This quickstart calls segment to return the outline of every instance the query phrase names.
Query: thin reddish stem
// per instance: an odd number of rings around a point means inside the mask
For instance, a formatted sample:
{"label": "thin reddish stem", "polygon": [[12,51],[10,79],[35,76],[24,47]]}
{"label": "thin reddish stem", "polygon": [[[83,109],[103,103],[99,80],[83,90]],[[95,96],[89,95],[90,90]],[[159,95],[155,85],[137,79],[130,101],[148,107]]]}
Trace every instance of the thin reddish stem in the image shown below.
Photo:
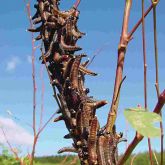
{"label": "thin reddish stem", "polygon": [[[138,28],[142,22],[142,16],[133,28],[129,33],[128,38],[131,39],[134,33]],[[150,6],[144,14],[144,17],[146,17],[150,12],[153,8],[153,5],[150,5]]]}
{"label": "thin reddish stem", "polygon": [[[144,0],[142,0],[142,35],[143,51],[143,60],[144,64],[143,62],[144,70],[144,95],[145,109],[147,109],[147,65],[146,50],[146,45],[145,30],[145,24],[144,9]],[[153,165],[152,157],[152,153],[151,144],[150,138],[148,138],[148,144],[149,152],[150,160],[150,164]]]}
{"label": "thin reddish stem", "polygon": [[[35,69],[35,50],[36,50],[34,42],[35,42],[34,39],[34,35],[35,34],[31,33],[32,49],[32,73],[33,89],[33,129],[34,137],[32,151],[31,156],[30,165],[33,165],[34,158],[36,145],[37,141],[36,134],[36,93],[37,87],[36,89]],[[30,1],[28,1],[27,5],[25,0],[24,1],[26,5],[27,12],[30,25],[30,28],[33,28],[33,23],[31,19]]]}
{"label": "thin reddish stem", "polygon": [[76,8],[77,9],[81,1],[82,0],[76,0],[75,5],[74,3],[74,8]]}
{"label": "thin reddish stem", "polygon": [[[158,99],[160,94],[159,89],[159,76],[158,61],[158,52],[157,37],[157,26],[156,11],[156,6],[154,6],[153,11],[153,17],[154,33],[154,43],[155,59],[155,78],[156,76],[155,84],[157,95]],[[159,164],[163,165],[163,153],[164,143],[163,145],[164,140],[163,137],[164,139],[163,128],[163,124],[164,123],[160,122],[161,136],[161,163]],[[162,113],[159,114],[162,116]]]}

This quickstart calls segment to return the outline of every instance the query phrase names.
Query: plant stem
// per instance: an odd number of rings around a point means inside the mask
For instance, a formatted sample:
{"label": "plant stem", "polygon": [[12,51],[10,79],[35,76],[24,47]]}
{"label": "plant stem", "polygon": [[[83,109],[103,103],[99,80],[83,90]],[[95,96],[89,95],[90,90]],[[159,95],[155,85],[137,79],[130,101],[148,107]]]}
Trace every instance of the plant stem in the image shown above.
{"label": "plant stem", "polygon": [[[129,31],[128,38],[131,39],[134,33],[140,25],[142,22],[142,18],[143,20],[142,16],[139,20],[130,32]],[[146,17],[150,12],[153,8],[153,5],[151,5],[144,14],[144,17]]]}
{"label": "plant stem", "polygon": [[[144,9],[144,0],[142,0],[142,35],[143,51],[143,59],[144,65],[143,63],[144,69],[144,96],[145,108],[147,111],[147,65],[146,50],[146,45],[145,30],[145,24]],[[150,138],[148,138],[148,144],[149,152],[150,160],[150,164],[153,165],[152,157],[152,153],[151,144]]]}
{"label": "plant stem", "polygon": [[[158,99],[160,94],[159,89],[159,77],[158,62],[158,53],[157,38],[157,26],[156,11],[156,6],[154,6],[153,10],[153,14],[154,30],[154,43],[155,59],[155,70],[156,76],[155,74],[156,80],[155,85]],[[163,126],[162,122],[160,122],[161,136],[161,163],[159,164],[163,165],[163,145],[164,147],[163,142],[164,135],[163,132]],[[162,118],[162,113],[160,113],[160,114]]]}
{"label": "plant stem", "polygon": [[131,8],[132,4],[132,0],[126,0],[125,7],[125,9],[123,21],[122,32],[119,45],[118,52],[118,58],[116,72],[116,77],[115,81],[113,97],[111,105],[110,112],[109,111],[106,127],[106,132],[112,132],[112,129],[115,123],[116,118],[117,116],[117,112],[119,101],[119,97],[117,97],[120,86],[122,79],[123,74],[124,60],[127,46],[129,41],[128,38],[128,25],[130,13]]}
{"label": "plant stem", "polygon": [[81,1],[82,0],[77,0],[74,5],[75,8],[77,9]]}
{"label": "plant stem", "polygon": [[[34,39],[34,35],[35,34],[31,33],[32,49],[32,73],[33,89],[33,132],[34,136],[33,145],[31,156],[30,165],[33,165],[34,158],[36,145],[37,141],[36,132],[36,91],[37,87],[36,89],[35,69],[35,50],[36,50],[34,42],[35,42]],[[30,28],[33,28],[33,23],[31,19],[30,1],[28,1],[27,5],[25,0],[24,1],[26,5],[27,12],[30,25]]]}

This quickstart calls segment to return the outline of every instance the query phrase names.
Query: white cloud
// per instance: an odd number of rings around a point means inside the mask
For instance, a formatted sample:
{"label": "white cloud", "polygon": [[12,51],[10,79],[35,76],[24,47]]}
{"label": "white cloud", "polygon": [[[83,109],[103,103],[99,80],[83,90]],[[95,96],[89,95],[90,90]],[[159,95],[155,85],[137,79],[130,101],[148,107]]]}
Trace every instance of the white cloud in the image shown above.
{"label": "white cloud", "polygon": [[27,60],[31,65],[32,61],[32,56],[30,55],[27,56]]}
{"label": "white cloud", "polygon": [[[31,146],[33,141],[33,136],[23,128],[14,122],[12,119],[8,118],[0,117],[0,127],[2,127],[5,132],[7,138],[10,143],[13,144],[21,145],[26,146]],[[3,134],[1,128],[0,130],[0,143],[6,143],[6,141]]]}
{"label": "white cloud", "polygon": [[6,65],[6,69],[7,71],[11,71],[15,70],[18,65],[18,63],[19,65],[21,61],[20,60],[17,56],[12,57],[9,61],[8,61]]}

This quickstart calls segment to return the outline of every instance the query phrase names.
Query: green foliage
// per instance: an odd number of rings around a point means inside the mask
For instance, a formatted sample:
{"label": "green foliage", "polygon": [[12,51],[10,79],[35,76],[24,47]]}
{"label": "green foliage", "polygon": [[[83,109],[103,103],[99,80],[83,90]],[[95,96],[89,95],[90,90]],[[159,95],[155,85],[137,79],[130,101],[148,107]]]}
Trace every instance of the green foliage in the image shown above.
{"label": "green foliage", "polygon": [[[68,165],[74,160],[75,156],[69,155],[68,154],[66,161],[62,164],[61,164],[64,160],[66,157],[67,156],[55,156],[41,157],[35,158],[35,165],[42,165],[40,164],[49,165]],[[78,159],[76,163],[76,164],[73,165],[78,165],[80,164]]]}
{"label": "green foliage", "polygon": [[2,148],[2,153],[0,157],[0,164],[3,165],[20,165],[20,162],[16,160],[12,154],[10,154],[10,153],[7,147],[6,147],[2,144],[0,144],[1,150]]}
{"label": "green foliage", "polygon": [[161,134],[160,128],[155,127],[153,124],[153,123],[162,121],[161,120],[161,116],[155,113],[149,112],[142,108],[129,108],[131,109],[127,109],[124,111],[124,115],[133,128],[141,134],[146,137],[159,137]]}
{"label": "green foliage", "polygon": [[[148,165],[150,161],[149,159],[149,155],[148,152],[143,152],[145,153],[140,153],[136,155],[132,155],[127,161],[125,164],[126,165],[130,165],[131,163],[131,161],[133,158],[134,157],[133,165]],[[156,152],[155,153],[155,154],[158,160],[159,165],[160,163],[161,158],[159,157],[161,157],[160,153]],[[154,155],[153,156],[153,164],[156,165],[157,165]],[[163,164],[165,164],[165,151],[164,153],[164,157]]]}

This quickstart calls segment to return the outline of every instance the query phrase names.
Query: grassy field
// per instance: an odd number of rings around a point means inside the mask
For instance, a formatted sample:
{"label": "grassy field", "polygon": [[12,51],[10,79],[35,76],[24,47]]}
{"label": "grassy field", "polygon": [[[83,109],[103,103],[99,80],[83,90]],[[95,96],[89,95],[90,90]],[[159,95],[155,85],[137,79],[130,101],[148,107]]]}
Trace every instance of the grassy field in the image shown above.
{"label": "grassy field", "polygon": [[[57,156],[39,157],[35,158],[35,165],[78,165],[80,164],[77,158],[77,157],[69,155],[67,156]],[[135,157],[133,164],[134,165],[149,165],[149,158],[148,153],[140,153],[136,155],[133,155],[132,155],[130,159],[129,159],[125,165],[130,165],[133,156]],[[12,161],[11,161],[12,159],[8,157],[0,156],[0,165],[18,165],[20,164]],[[158,160],[158,164],[160,164],[160,153],[156,153],[156,156]],[[158,165],[157,164],[155,159],[153,155],[153,157],[154,165]],[[164,163],[162,164],[165,164],[165,151],[164,154]]]}

